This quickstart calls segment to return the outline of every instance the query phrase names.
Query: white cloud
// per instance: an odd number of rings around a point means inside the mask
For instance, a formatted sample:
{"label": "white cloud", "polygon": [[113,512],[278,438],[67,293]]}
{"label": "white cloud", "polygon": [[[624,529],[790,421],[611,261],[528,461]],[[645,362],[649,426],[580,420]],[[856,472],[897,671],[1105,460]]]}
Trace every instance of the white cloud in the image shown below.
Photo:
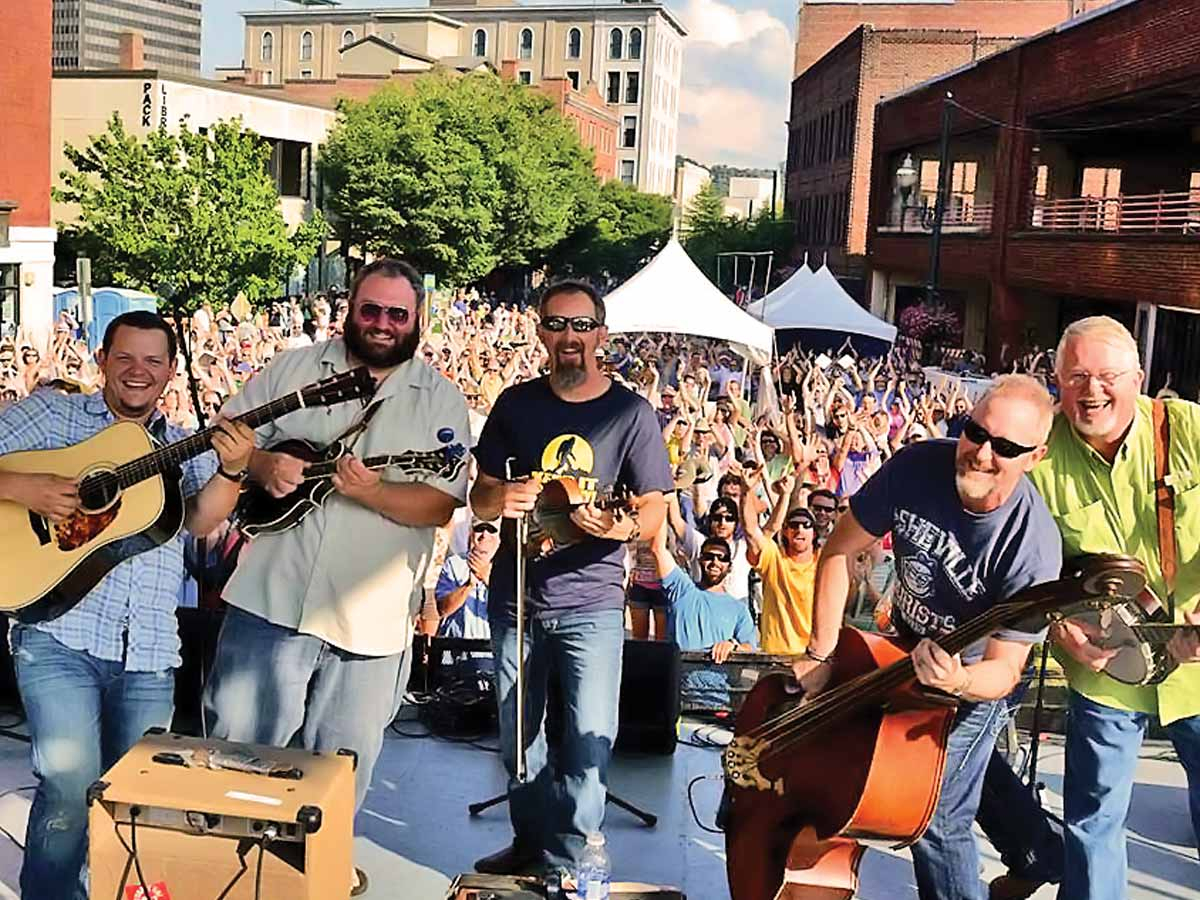
{"label": "white cloud", "polygon": [[786,106],[746,89],[726,86],[692,87],[681,91],[679,145],[681,154],[707,164],[774,167],[782,158],[786,141],[784,121]]}
{"label": "white cloud", "polygon": [[689,32],[689,44],[713,44],[720,47],[728,47],[749,41],[762,34],[782,33],[784,41],[790,44],[786,26],[763,9],[754,9],[741,11],[715,0],[688,0],[687,6],[681,11],[681,17]]}

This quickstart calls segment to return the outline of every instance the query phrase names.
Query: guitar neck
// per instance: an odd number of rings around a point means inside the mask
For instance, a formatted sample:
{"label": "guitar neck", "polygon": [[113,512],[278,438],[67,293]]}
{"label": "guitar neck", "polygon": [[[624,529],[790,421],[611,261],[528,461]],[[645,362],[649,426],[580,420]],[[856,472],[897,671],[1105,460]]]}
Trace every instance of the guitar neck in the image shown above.
{"label": "guitar neck", "polygon": [[1138,638],[1146,643],[1155,644],[1167,644],[1176,634],[1189,629],[1196,631],[1197,627],[1189,624],[1148,623],[1132,626],[1132,630]]}
{"label": "guitar neck", "polygon": [[[161,474],[211,449],[211,439],[215,429],[212,425],[188,437],[119,466],[115,471],[122,488],[127,488]],[[236,417],[236,421],[244,423],[253,429],[304,406],[302,391],[298,390]]]}

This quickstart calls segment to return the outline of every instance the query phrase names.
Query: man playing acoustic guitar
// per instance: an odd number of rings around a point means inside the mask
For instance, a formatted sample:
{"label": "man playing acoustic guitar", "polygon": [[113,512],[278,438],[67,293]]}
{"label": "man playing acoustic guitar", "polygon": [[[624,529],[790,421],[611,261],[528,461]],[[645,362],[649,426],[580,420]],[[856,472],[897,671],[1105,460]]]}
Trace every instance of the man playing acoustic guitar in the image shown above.
{"label": "man playing acoustic guitar", "polygon": [[927,688],[961,700],[949,737],[939,802],[927,829],[912,850],[919,896],[924,900],[975,900],[985,895],[979,876],[978,850],[972,832],[987,763],[1007,709],[1001,701],[1017,686],[1031,646],[1041,636],[1012,630],[1000,631],[953,656],[942,650],[934,641],[1027,587],[1056,579],[1061,571],[1060,545],[1048,510],[1025,475],[1043,458],[1053,410],[1051,397],[1039,383],[1024,375],[1001,376],[975,407],[958,441],[939,440],[913,444],[888,461],[854,496],[822,552],[816,579],[813,632],[806,656],[792,667],[806,696],[821,690],[829,679],[849,589],[850,561],[889,531],[893,533],[898,577],[892,620],[900,634],[917,642],[912,657],[918,681]]}
{"label": "man playing acoustic guitar", "polygon": [[[16,674],[32,741],[33,767],[39,782],[29,817],[25,855],[20,878],[22,895],[43,900],[83,900],[87,893],[81,877],[86,854],[87,788],[151,727],[170,727],[173,709],[174,669],[180,662],[175,610],[185,577],[182,541],[174,540],[121,562],[73,608],[58,618],[33,625],[13,624],[10,637]],[[69,447],[120,421],[137,421],[163,442],[180,441],[187,433],[168,423],[156,406],[176,366],[176,339],[169,325],[155,313],[140,311],[120,315],[108,325],[97,357],[105,381],[102,394],[66,395],[43,389],[0,413],[0,454]],[[218,459],[208,452],[182,464],[182,486],[186,501],[185,527],[196,536],[208,534],[232,511],[254,443],[253,431],[238,422],[218,421],[211,441]],[[56,475],[0,473],[0,499],[17,503],[58,524],[68,523],[80,505],[76,482]]]}

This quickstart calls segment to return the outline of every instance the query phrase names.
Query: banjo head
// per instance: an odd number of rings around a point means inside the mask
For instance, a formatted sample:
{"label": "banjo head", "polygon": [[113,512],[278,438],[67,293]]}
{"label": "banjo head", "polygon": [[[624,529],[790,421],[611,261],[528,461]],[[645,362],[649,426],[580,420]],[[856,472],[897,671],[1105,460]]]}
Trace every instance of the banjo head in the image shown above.
{"label": "banjo head", "polygon": [[1132,629],[1128,611],[1120,607],[1109,607],[1101,610],[1089,610],[1071,616],[1070,619],[1103,631],[1104,637],[1095,643],[1105,649],[1118,651],[1117,655],[1109,662],[1104,671],[1109,676],[1122,683],[1132,685],[1144,685],[1150,683],[1158,669],[1154,649],[1141,642]]}

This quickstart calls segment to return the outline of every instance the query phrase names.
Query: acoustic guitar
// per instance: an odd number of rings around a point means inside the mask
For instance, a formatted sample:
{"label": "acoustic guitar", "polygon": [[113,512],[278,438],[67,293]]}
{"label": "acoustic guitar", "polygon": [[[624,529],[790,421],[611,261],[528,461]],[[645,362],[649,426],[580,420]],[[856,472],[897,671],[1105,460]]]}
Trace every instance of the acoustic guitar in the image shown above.
{"label": "acoustic guitar", "polygon": [[[243,493],[233,518],[241,532],[251,538],[264,534],[277,534],[291,529],[323,504],[334,489],[332,480],[339,460],[351,452],[340,440],[321,447],[305,440],[291,439],[270,447],[271,452],[282,452],[307,462],[303,483],[284,497],[277,498],[258,485],[250,484]],[[466,451],[462,444],[454,444],[430,451],[408,451],[396,454],[369,456],[360,461],[369,469],[393,468],[405,474],[453,481],[466,463]]]}
{"label": "acoustic guitar", "polygon": [[[56,618],[76,605],[120,562],[172,540],[182,527],[185,513],[179,465],[211,449],[212,426],[172,444],[161,447],[142,425],[124,420],[75,445],[62,449],[19,452],[0,456],[0,472],[55,474],[78,482],[79,508],[75,514],[57,523],[16,503],[0,502],[0,612],[15,613],[19,621],[34,622]],[[376,383],[364,366],[304,387],[236,417],[253,429],[300,408],[330,405],[373,395]]]}

